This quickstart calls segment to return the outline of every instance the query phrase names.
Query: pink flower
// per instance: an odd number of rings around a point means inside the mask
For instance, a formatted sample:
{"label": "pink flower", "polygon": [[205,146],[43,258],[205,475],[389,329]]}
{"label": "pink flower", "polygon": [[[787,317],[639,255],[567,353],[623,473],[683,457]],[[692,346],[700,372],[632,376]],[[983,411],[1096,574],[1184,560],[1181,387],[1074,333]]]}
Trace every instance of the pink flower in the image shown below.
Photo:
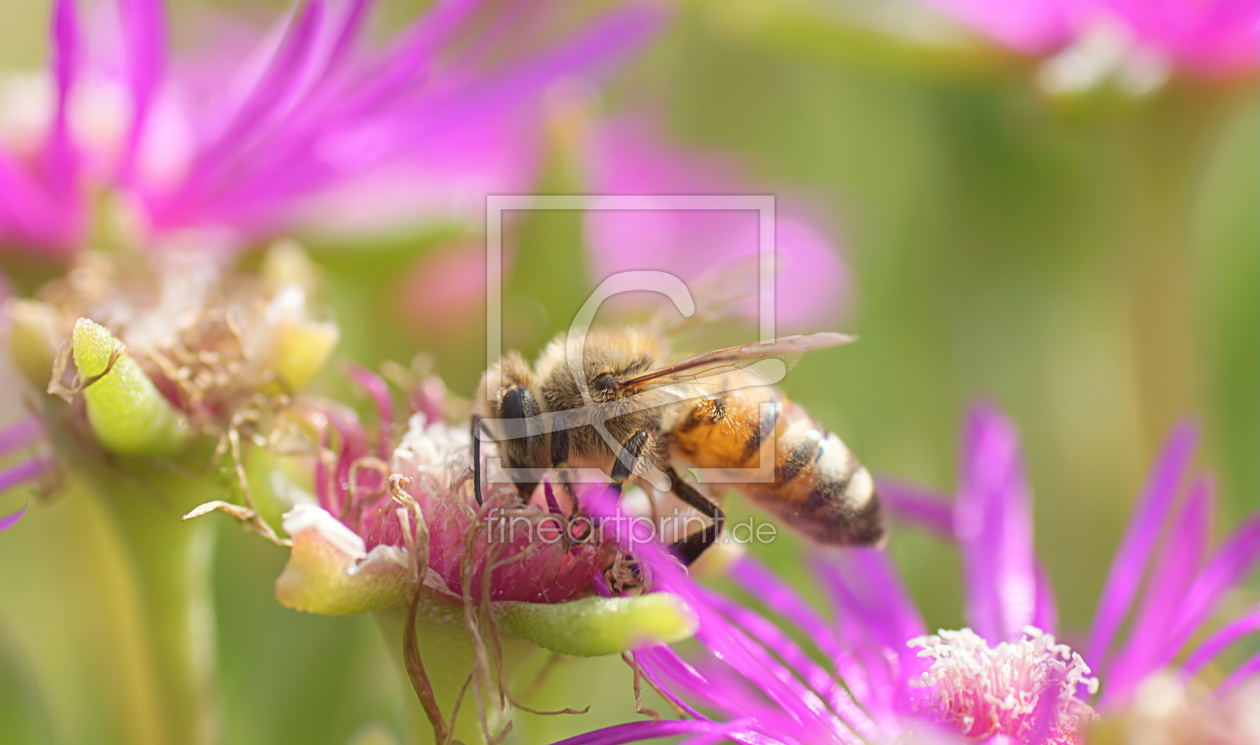
{"label": "pink flower", "polygon": [[43,107],[39,94],[25,104],[37,111],[36,123],[0,139],[0,242],[19,250],[58,254],[76,251],[89,224],[94,189],[113,190],[135,232],[149,242],[190,230],[230,249],[316,223],[380,227],[385,220],[479,216],[486,191],[519,189],[531,182],[539,157],[531,123],[542,90],[571,71],[584,70],[633,46],[651,28],[655,14],[624,8],[559,44],[530,55],[498,54],[529,35],[530,24],[510,13],[485,24],[477,0],[445,0],[378,48],[363,39],[372,0],[317,0],[298,4],[267,35],[235,31],[200,53],[175,58],[167,46],[165,14],[160,0],[120,0],[85,20],[72,0],[56,0],[53,18],[53,59]]}
{"label": "pink flower", "polygon": [[1260,62],[1260,5],[1252,0],[1166,0],[1162,2],[1147,0],[1097,0],[1097,7],[1091,11],[1097,20],[1117,22],[1131,37],[1137,49],[1166,59],[1193,72],[1208,74],[1222,74],[1237,70],[1254,70]]}
{"label": "pink flower", "polygon": [[[336,616],[399,607],[422,591],[429,608],[489,603],[507,629],[544,647],[574,655],[611,654],[654,640],[684,638],[692,632],[691,613],[672,598],[649,593],[627,598],[621,591],[640,587],[617,543],[585,520],[578,529],[558,508],[548,483],[545,503],[522,503],[512,485],[483,471],[482,504],[477,503],[473,486],[470,427],[449,424],[442,413],[448,406],[441,383],[432,378],[412,389],[405,426],[396,421],[392,398],[383,380],[357,368],[350,374],[376,399],[379,423],[374,429],[365,428],[350,410],[327,401],[298,403],[295,410],[321,439],[314,466],[314,502],[299,502],[284,516],[283,531],[293,537],[290,559],[275,588],[281,604],[300,610]],[[483,468],[491,468],[492,443],[482,443]],[[618,597],[606,597],[609,586],[619,589]]]}
{"label": "pink flower", "polygon": [[[640,652],[635,658],[645,673],[690,718],[679,721],[630,723],[572,738],[565,745],[607,745],[683,733],[753,744],[815,745],[819,743],[996,741],[1064,745],[1084,743],[1084,724],[1096,714],[1122,717],[1148,682],[1169,671],[1185,680],[1227,647],[1260,631],[1260,607],[1224,625],[1198,644],[1192,644],[1218,610],[1224,595],[1252,572],[1260,555],[1260,515],[1253,515],[1212,555],[1207,550],[1212,492],[1201,478],[1178,500],[1194,442],[1194,432],[1185,426],[1174,433],[1156,465],[1111,568],[1088,643],[1074,649],[1058,642],[1053,593],[1033,551],[1028,491],[1013,425],[994,409],[978,407],[968,420],[959,490],[952,509],[894,484],[881,484],[881,493],[909,519],[956,536],[963,559],[969,628],[930,635],[886,555],[872,549],[815,556],[815,577],[833,602],[834,618],[824,618],[780,577],[748,557],[735,564],[730,577],[770,611],[764,614],[696,584],[665,556],[638,546],[639,558],[650,566],[654,581],[682,597],[698,614],[704,653],[686,658],[664,646]],[[1226,703],[1260,675],[1260,654],[1230,674],[1209,699]],[[1255,698],[1237,701],[1254,715]],[[1127,618],[1130,631],[1122,640],[1117,633]],[[1203,733],[1221,723],[1200,724]]]}
{"label": "pink flower", "polygon": [[[400,603],[410,567],[405,556],[414,544],[412,515],[399,515],[408,498],[415,502],[427,530],[427,589],[461,604],[465,595],[497,601],[555,603],[592,595],[593,579],[611,566],[616,550],[593,541],[573,547],[560,540],[543,540],[536,530],[499,531],[491,519],[508,512],[521,518],[517,526],[534,525],[539,530],[555,529],[560,524],[545,507],[519,504],[514,490],[504,484],[487,485],[486,505],[479,508],[473,499],[469,427],[451,425],[439,417],[440,401],[428,399],[424,410],[412,412],[399,433],[387,388],[382,380],[364,371],[354,371],[353,376],[377,397],[380,425],[372,435],[350,410],[325,402],[309,413],[311,423],[320,428],[329,457],[317,459],[315,475],[316,505],[299,504],[285,517],[284,530],[295,538],[295,553],[305,550],[304,541],[317,540],[344,547],[360,563],[357,573],[370,568],[377,580],[399,594],[365,594],[365,605],[338,612],[355,612]],[[308,604],[309,578],[294,570],[293,563],[276,585],[282,603],[301,610],[332,613],[331,608]]]}
{"label": "pink flower", "polygon": [[1145,65],[1170,65],[1199,75],[1215,75],[1255,69],[1260,59],[1260,5],[1249,0],[931,0],[1001,44],[1028,55],[1052,55],[1071,47],[1094,50],[1099,56],[1109,57],[1116,52],[1131,60],[1141,59]]}

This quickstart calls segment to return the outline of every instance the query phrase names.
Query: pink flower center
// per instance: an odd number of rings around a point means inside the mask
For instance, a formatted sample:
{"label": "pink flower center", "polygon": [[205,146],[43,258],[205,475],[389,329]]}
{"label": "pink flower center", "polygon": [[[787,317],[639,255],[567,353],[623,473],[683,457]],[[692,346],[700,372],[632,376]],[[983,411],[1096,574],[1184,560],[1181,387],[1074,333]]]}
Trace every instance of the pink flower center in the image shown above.
{"label": "pink flower center", "polygon": [[919,656],[932,660],[919,685],[930,690],[915,704],[919,714],[952,731],[977,741],[1002,734],[1018,742],[1042,741],[1056,745],[1079,745],[1083,739],[1079,731],[1080,721],[1097,718],[1090,706],[1076,695],[1081,684],[1091,693],[1097,692],[1098,682],[1082,658],[1065,645],[1056,644],[1054,637],[1030,626],[1020,641],[1000,643],[993,647],[968,628],[910,640],[909,646],[922,648]]}

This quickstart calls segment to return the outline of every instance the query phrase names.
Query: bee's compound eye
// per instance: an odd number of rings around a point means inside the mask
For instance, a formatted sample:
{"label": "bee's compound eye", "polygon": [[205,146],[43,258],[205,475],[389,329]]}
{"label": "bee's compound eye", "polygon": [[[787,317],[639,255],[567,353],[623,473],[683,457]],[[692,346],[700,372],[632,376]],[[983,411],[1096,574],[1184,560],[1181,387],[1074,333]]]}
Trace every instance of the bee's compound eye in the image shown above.
{"label": "bee's compound eye", "polygon": [[595,377],[592,381],[593,386],[597,389],[603,391],[607,391],[612,389],[616,386],[616,382],[611,374],[607,373],[603,373]]}
{"label": "bee's compound eye", "polygon": [[516,419],[523,418],[526,416],[524,399],[520,387],[511,387],[502,395],[500,403],[500,412],[502,417]]}

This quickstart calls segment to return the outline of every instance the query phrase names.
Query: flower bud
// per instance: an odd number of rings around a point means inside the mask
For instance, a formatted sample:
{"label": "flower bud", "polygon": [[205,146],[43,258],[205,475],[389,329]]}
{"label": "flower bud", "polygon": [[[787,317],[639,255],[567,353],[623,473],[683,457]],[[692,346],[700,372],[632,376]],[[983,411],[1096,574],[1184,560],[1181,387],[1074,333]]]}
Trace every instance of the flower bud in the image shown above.
{"label": "flower bud", "polygon": [[177,453],[188,443],[189,427],[187,420],[176,411],[105,327],[81,317],[75,325],[72,340],[73,356],[78,369],[91,428],[106,449],[121,455],[169,456]]}

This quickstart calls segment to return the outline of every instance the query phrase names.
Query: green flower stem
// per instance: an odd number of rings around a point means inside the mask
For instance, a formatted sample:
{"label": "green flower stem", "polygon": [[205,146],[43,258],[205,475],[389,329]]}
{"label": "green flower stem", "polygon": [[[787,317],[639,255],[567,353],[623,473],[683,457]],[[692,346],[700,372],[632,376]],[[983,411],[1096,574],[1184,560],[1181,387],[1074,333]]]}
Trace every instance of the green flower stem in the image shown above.
{"label": "green flower stem", "polygon": [[217,493],[208,482],[164,479],[166,488],[148,488],[139,484],[126,485],[116,476],[105,479],[110,488],[97,489],[128,554],[130,569],[136,581],[140,617],[144,626],[141,634],[148,642],[149,661],[157,684],[160,710],[152,713],[164,735],[162,742],[194,744],[216,742],[218,725],[215,713],[212,678],[215,656],[215,634],[210,598],[209,572],[213,545],[213,523],[207,520],[181,521],[182,505],[199,502]]}
{"label": "green flower stem", "polygon": [[[451,714],[458,696],[474,667],[475,652],[472,638],[465,625],[463,608],[453,603],[423,601],[416,623],[420,654],[441,712],[456,741],[471,745],[486,742],[470,686],[462,701],[458,715],[452,727]],[[387,646],[397,664],[402,683],[408,742],[412,745],[435,743],[434,732],[413,690],[403,662],[402,648],[407,614],[405,609],[389,609],[375,612]],[[538,649],[505,633],[501,638],[504,664],[510,681],[512,672],[520,669]],[[504,723],[499,713],[497,696],[488,696],[485,705],[492,734],[500,730]]]}

